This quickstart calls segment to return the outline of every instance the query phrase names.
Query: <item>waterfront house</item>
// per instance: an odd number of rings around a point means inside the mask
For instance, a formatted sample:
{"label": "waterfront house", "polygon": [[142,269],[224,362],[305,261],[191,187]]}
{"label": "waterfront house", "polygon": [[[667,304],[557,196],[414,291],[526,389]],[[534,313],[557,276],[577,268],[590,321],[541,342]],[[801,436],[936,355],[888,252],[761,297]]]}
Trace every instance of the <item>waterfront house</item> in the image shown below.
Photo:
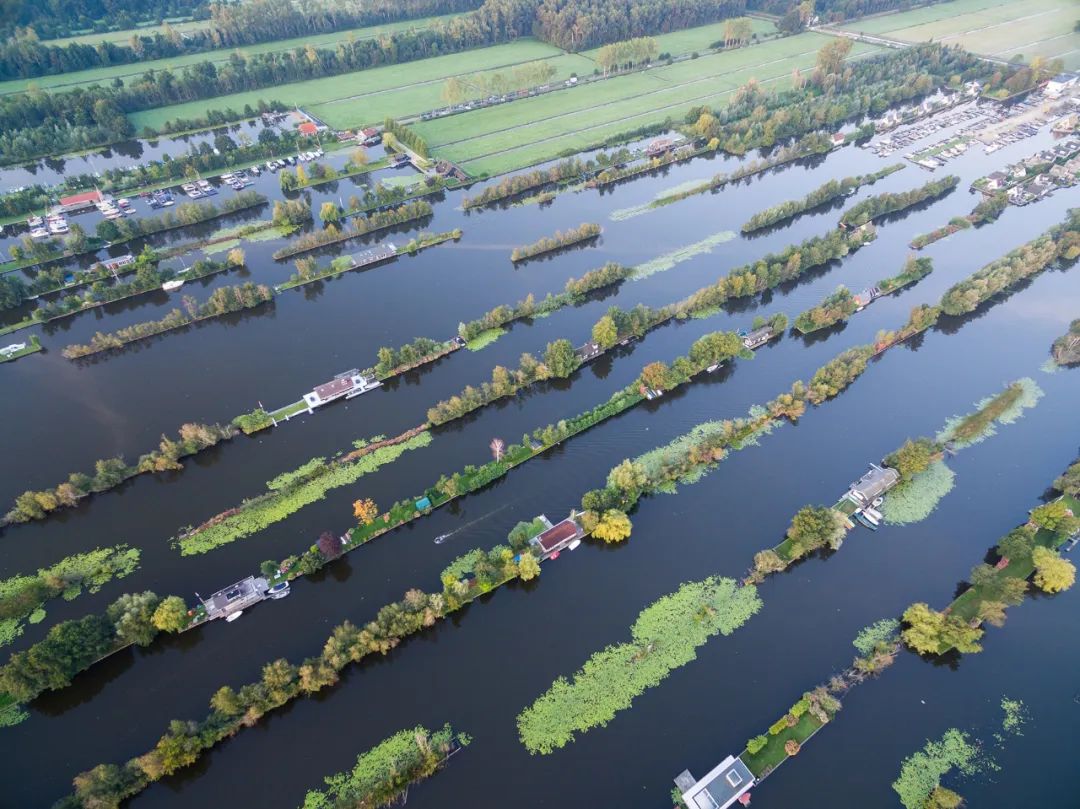
{"label": "waterfront house", "polygon": [[269,587],[266,578],[251,576],[220,590],[207,598],[199,597],[207,614],[207,620],[227,617],[242,610],[246,607],[263,600]]}
{"label": "waterfront house", "polygon": [[870,469],[857,481],[851,484],[849,497],[861,505],[870,505],[874,499],[882,495],[899,483],[900,475],[896,470],[889,467],[882,467],[875,464],[870,464]]}
{"label": "waterfront house", "polygon": [[100,202],[104,201],[105,197],[101,192],[95,189],[95,190],[85,192],[61,198],[59,201],[60,212],[72,212],[85,210],[94,207]]}
{"label": "waterfront house", "polygon": [[574,541],[584,536],[584,531],[572,516],[562,521],[553,525],[530,540],[530,544],[536,548],[540,555],[540,559],[546,559],[564,549]]}
{"label": "waterfront house", "polygon": [[310,393],[304,394],[303,399],[310,409],[321,406],[343,397],[350,399],[382,384],[373,376],[366,376],[355,369],[335,376],[333,380],[315,387]]}
{"label": "waterfront house", "polygon": [[1002,188],[1006,183],[1008,178],[1003,172],[995,171],[988,175],[985,188],[989,190],[997,190]]}
{"label": "waterfront house", "polygon": [[27,343],[18,343],[12,344],[0,349],[0,357],[9,358],[15,354],[23,350],[27,347]]}
{"label": "waterfront house", "polygon": [[297,130],[300,135],[311,137],[317,135],[318,131],[317,125],[311,121],[304,121],[297,126]]}
{"label": "waterfront house", "polygon": [[736,803],[744,793],[748,792],[755,783],[755,778],[739,757],[728,756],[702,779],[696,781],[687,769],[674,779],[684,803],[690,809],[724,809]]}
{"label": "waterfront house", "polygon": [[846,137],[843,132],[837,132],[832,134],[831,139],[831,144],[833,148],[837,148],[844,145],[846,141]]}
{"label": "waterfront house", "polygon": [[594,341],[590,341],[581,346],[574,349],[576,355],[581,363],[585,363],[597,357],[604,352],[602,347]]}
{"label": "waterfront house", "polygon": [[741,335],[743,344],[747,349],[754,349],[766,343],[775,336],[771,326],[764,326]]}

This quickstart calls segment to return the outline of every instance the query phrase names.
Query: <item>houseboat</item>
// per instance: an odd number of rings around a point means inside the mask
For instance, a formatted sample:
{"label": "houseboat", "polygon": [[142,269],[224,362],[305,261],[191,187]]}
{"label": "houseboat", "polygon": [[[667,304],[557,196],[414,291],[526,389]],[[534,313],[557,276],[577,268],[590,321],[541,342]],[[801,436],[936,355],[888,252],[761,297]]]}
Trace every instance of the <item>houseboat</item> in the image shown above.
{"label": "houseboat", "polygon": [[380,386],[381,382],[372,375],[361,374],[359,370],[354,369],[337,375],[330,381],[314,388],[311,392],[304,394],[303,399],[308,407],[309,411],[341,398],[352,398]]}
{"label": "houseboat", "polygon": [[742,797],[756,784],[756,779],[740,757],[729,756],[701,779],[697,781],[688,770],[684,770],[674,780],[684,805],[693,809],[725,809],[736,803],[749,804],[749,800]]}

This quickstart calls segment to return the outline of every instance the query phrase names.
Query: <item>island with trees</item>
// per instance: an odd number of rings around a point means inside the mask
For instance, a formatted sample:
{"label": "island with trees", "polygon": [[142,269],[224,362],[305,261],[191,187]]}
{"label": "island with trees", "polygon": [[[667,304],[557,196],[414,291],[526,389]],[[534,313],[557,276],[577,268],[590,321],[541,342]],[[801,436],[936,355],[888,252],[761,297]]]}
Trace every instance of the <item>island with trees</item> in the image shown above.
{"label": "island with trees", "polygon": [[840,219],[840,226],[847,228],[856,228],[882,216],[896,213],[942,196],[952,191],[959,183],[959,176],[949,175],[938,180],[933,180],[919,187],[906,192],[894,193],[889,192],[868,198],[856,204],[844,212]]}
{"label": "island with trees", "polygon": [[558,230],[553,237],[545,237],[531,244],[515,248],[511,254],[511,261],[519,262],[568,246],[598,237],[602,231],[601,226],[595,223],[583,223],[577,227],[563,232]]}

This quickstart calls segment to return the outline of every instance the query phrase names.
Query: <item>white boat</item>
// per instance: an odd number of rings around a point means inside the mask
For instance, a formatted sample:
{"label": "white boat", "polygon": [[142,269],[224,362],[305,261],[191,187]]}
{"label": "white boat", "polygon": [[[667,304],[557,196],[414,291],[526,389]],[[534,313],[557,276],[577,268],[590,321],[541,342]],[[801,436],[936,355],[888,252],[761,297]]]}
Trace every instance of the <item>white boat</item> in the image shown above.
{"label": "white boat", "polygon": [[568,546],[569,550],[573,551],[582,544],[580,539],[574,539]]}
{"label": "white boat", "polygon": [[27,223],[29,227],[34,228],[39,228],[44,224],[44,220],[39,216],[32,216],[27,219]]}
{"label": "white boat", "polygon": [[163,283],[162,288],[165,291],[170,292],[181,288],[184,283],[184,279],[173,279]]}
{"label": "white boat", "polygon": [[36,227],[31,229],[29,234],[32,239],[45,238],[49,236],[49,232],[46,228],[42,227]]}
{"label": "white boat", "polygon": [[225,618],[226,622],[232,622],[240,618],[243,614],[243,610],[239,610],[239,611],[232,613]]}
{"label": "white boat", "polygon": [[276,584],[269,588],[267,592],[267,597],[270,599],[276,600],[287,597],[290,592],[290,585],[288,581],[284,581]]}
{"label": "white boat", "polygon": [[863,513],[874,522],[879,523],[883,521],[883,515],[871,507],[867,507],[863,509]]}
{"label": "white boat", "polygon": [[51,234],[58,235],[68,233],[69,229],[68,225],[64,222],[55,222],[49,224],[49,231]]}

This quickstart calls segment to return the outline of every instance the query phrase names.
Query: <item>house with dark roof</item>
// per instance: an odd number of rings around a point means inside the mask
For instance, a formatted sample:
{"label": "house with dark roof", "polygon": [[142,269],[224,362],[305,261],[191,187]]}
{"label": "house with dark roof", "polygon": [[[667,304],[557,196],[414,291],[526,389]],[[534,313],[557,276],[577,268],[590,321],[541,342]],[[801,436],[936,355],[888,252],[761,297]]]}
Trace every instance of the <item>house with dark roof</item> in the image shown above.
{"label": "house with dark roof", "polygon": [[303,399],[310,411],[314,408],[321,406],[341,398],[352,398],[381,385],[380,381],[372,375],[364,375],[355,369],[337,375],[330,381],[315,387],[311,392],[304,394]]}

